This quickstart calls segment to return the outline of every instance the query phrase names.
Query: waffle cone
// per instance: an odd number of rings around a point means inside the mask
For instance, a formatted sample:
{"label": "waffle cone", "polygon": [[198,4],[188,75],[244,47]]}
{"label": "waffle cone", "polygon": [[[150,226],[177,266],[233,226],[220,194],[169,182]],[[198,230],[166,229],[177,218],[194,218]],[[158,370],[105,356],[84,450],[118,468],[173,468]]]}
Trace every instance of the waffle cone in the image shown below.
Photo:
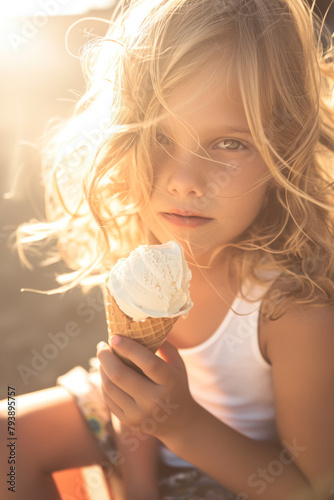
{"label": "waffle cone", "polygon": [[171,330],[178,317],[170,318],[156,318],[150,317],[143,321],[134,321],[121,310],[113,297],[110,293],[108,287],[106,287],[107,292],[106,311],[108,330],[108,339],[109,343],[112,336],[115,335],[121,335],[135,340],[148,348],[154,353],[155,353],[164,341]]}

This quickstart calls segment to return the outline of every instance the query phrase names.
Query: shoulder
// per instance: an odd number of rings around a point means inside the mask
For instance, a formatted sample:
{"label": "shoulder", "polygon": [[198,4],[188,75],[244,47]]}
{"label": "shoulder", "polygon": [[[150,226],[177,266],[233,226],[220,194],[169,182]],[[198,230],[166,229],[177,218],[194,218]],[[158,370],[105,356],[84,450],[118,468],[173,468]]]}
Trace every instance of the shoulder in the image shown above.
{"label": "shoulder", "polygon": [[263,344],[267,359],[271,364],[282,355],[282,350],[291,349],[295,352],[299,352],[309,350],[311,356],[311,353],[322,349],[331,349],[332,354],[334,351],[334,306],[304,305],[290,304],[284,314],[275,320],[262,319],[260,323],[260,329],[263,340]]}
{"label": "shoulder", "polygon": [[300,451],[296,459],[296,464],[310,481],[318,481],[319,471],[325,476],[328,472],[328,485],[324,484],[324,488],[328,488],[333,480],[334,452],[334,434],[333,430],[334,410],[333,388],[334,384],[334,366],[333,362],[334,342],[334,307],[318,307],[292,304],[280,318],[274,321],[264,320],[262,326],[266,341],[266,356],[272,367],[272,381],[275,400],[276,422],[278,434],[282,443],[297,443]]}

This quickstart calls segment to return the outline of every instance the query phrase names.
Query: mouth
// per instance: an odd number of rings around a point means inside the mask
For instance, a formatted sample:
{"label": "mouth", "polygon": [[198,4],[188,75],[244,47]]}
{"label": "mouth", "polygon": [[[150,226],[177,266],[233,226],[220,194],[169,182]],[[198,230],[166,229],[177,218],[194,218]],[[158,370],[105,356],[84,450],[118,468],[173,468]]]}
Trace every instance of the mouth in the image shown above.
{"label": "mouth", "polygon": [[205,225],[213,221],[213,218],[205,217],[188,211],[182,210],[175,210],[168,212],[160,212],[161,217],[166,221],[176,226],[183,227],[194,228]]}

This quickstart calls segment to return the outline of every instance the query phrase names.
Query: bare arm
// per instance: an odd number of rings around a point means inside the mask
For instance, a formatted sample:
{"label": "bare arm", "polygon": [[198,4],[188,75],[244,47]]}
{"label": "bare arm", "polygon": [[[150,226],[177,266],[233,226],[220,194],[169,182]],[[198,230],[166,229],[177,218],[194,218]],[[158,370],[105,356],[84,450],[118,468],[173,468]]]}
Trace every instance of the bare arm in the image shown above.
{"label": "bare arm", "polygon": [[[17,397],[16,427],[17,437],[15,470],[17,479],[15,488],[15,492],[9,491],[5,473],[9,472],[8,453],[6,438],[8,434],[7,400],[0,403],[0,440],[1,444],[0,455],[0,468],[2,475],[0,483],[0,499],[5,500],[17,500],[36,499],[61,500],[51,473],[59,470],[89,466],[95,463],[105,467],[106,459],[83,418],[72,396],[60,386]],[[109,473],[114,469],[111,465]]]}
{"label": "bare arm", "polygon": [[[140,425],[126,426],[113,414],[111,416],[114,430],[122,476],[122,480],[125,491],[126,500],[158,500],[158,488],[156,468],[157,464],[157,441],[155,437],[143,433]],[[104,388],[109,383],[102,368],[101,369],[101,377],[104,382]],[[108,403],[108,395],[104,393],[104,398]]]}
{"label": "bare arm", "polygon": [[[295,308],[277,321],[266,323],[268,341],[268,356],[272,365],[278,430],[281,443],[257,443],[240,435],[217,421],[202,409],[196,412],[198,419],[188,431],[189,435],[178,436],[175,441],[167,435],[167,443],[175,452],[190,460],[235,492],[245,492],[249,498],[305,500],[310,499],[327,499],[334,480],[334,400],[333,396],[334,378],[333,354],[334,350],[334,311],[329,309],[317,309]],[[195,446],[189,437],[193,434],[197,435]],[[206,461],[200,458],[201,453],[206,457]]]}
{"label": "bare arm", "polygon": [[[285,500],[327,500],[334,470],[334,437],[333,433],[334,409],[332,394],[334,375],[332,356],[334,349],[334,335],[332,330],[334,310],[314,309],[310,312],[295,309],[276,321],[265,326],[271,339],[267,348],[273,368],[274,385],[277,409],[277,425],[281,439],[280,443],[266,443],[254,441],[240,434],[216,419],[197,404],[189,394],[184,366],[173,347],[166,345],[163,354],[169,364],[134,345],[131,341],[124,341],[117,349],[138,364],[155,383],[137,377],[124,383],[125,378],[121,375],[125,367],[115,362],[108,374],[118,387],[113,396],[120,408],[119,417],[125,421],[137,422],[156,411],[156,401],[168,402],[170,413],[165,421],[158,425],[154,432],[172,451],[197,466],[232,491],[240,495],[240,499]],[[105,354],[113,356],[110,352],[99,355],[103,363],[109,362]],[[144,398],[137,398],[136,394],[141,394]]]}
{"label": "bare arm", "polygon": [[333,396],[334,378],[333,354],[334,350],[334,308],[313,308],[301,307],[292,309],[279,320],[268,324],[268,355],[272,363],[276,401],[277,423],[280,438],[290,442],[294,440],[305,448],[296,458],[296,464],[308,480],[316,493],[315,498],[327,499],[331,485],[334,481],[334,400]]}

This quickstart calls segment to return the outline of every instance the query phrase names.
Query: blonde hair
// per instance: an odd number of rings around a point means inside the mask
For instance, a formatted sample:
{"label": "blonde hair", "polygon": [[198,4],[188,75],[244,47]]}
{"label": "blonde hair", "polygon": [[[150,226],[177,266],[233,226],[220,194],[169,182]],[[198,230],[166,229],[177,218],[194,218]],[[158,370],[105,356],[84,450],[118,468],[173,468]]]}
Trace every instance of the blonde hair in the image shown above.
{"label": "blonde hair", "polygon": [[[103,274],[115,261],[139,244],[147,243],[146,233],[138,213],[148,203],[153,180],[151,157],[157,125],[163,114],[171,112],[166,101],[176,88],[207,63],[211,56],[228,55],[230,66],[228,77],[237,77],[248,122],[257,148],[267,164],[270,176],[265,205],[240,242],[225,249],[238,265],[241,283],[247,276],[261,282],[257,271],[259,261],[263,269],[279,273],[290,284],[268,301],[263,314],[276,318],[290,302],[317,305],[334,304],[333,215],[333,175],[334,129],[332,88],[334,76],[331,37],[326,27],[303,0],[154,0],[132,0],[118,5],[105,38],[88,44],[83,54],[84,68],[88,78],[87,92],[78,103],[74,114],[48,146],[44,172],[46,191],[47,222],[24,225],[18,231],[19,248],[23,259],[22,245],[46,238],[55,238],[58,253],[74,272],[58,278],[64,289],[79,283],[103,279]],[[219,57],[216,70],[208,74],[208,83],[218,76]]]}

